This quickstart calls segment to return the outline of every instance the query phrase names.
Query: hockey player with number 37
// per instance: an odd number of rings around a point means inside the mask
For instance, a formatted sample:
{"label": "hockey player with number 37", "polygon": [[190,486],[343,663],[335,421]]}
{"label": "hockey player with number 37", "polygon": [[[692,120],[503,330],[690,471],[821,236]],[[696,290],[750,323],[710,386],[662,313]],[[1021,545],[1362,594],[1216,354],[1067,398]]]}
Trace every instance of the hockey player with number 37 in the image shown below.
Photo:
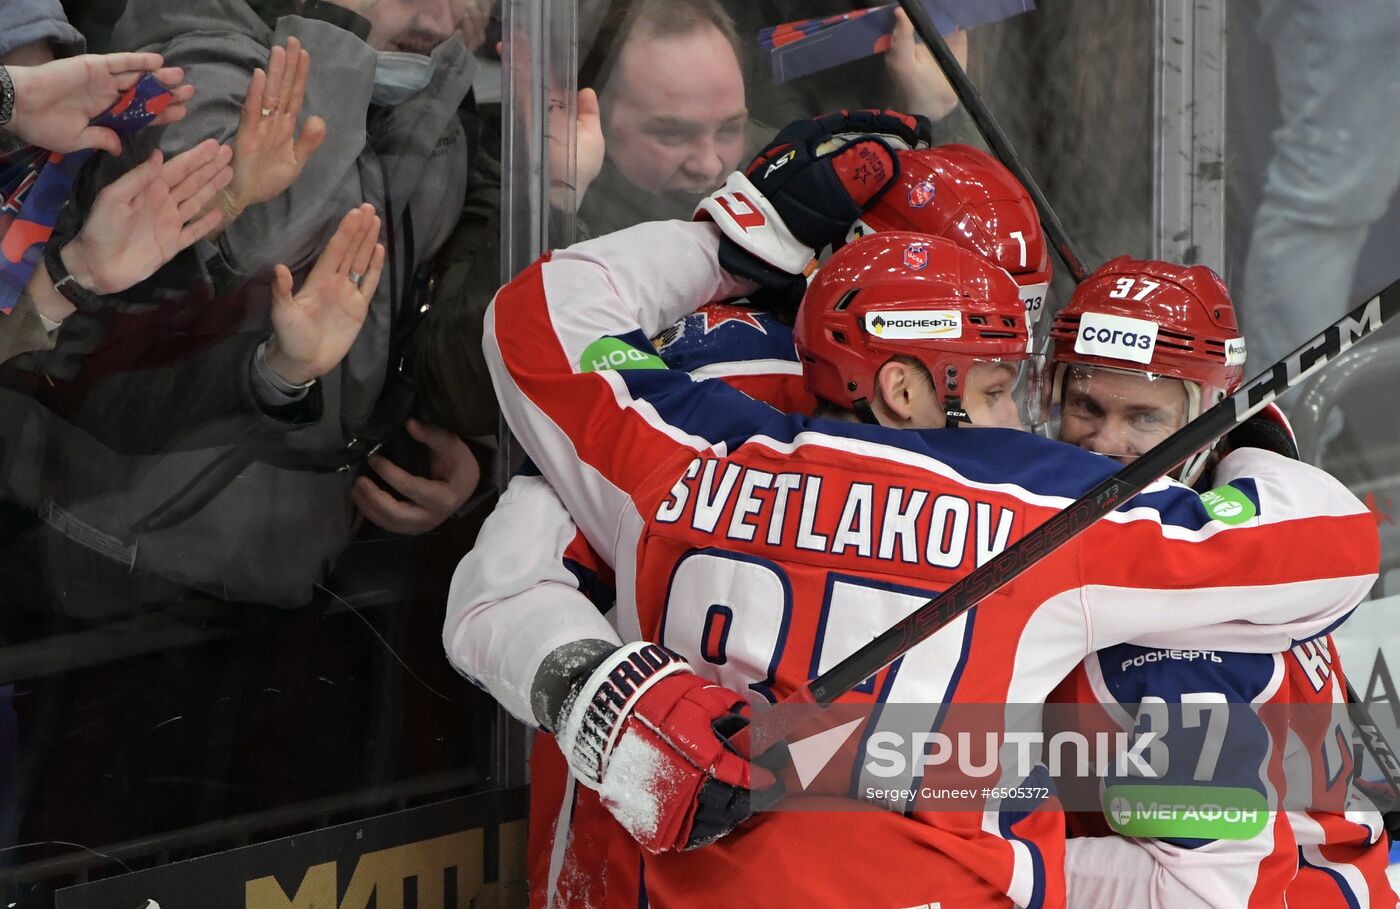
{"label": "hockey player with number 37", "polygon": [[[1292,810],[1274,812],[1256,836],[1223,840],[1209,831],[1176,830],[1174,836],[1112,836],[1102,819],[1071,815],[1081,834],[1067,843],[1067,874],[1071,909],[1105,909],[1126,905],[1167,909],[1254,909],[1290,906],[1312,909],[1394,909],[1398,900],[1385,874],[1388,858],[1380,813],[1355,789],[1347,723],[1345,678],[1328,636],[1273,654],[1231,652],[1228,647],[1178,650],[1139,640],[1093,653],[1052,695],[1052,702],[1104,705],[1100,726],[1153,729],[1169,752],[1205,755],[1168,771],[1192,770],[1185,782],[1250,787]],[[1243,384],[1245,353],[1232,302],[1219,278],[1205,266],[1186,267],[1124,256],[1106,263],[1086,279],[1051,324],[1049,360],[1041,394],[1053,433],[1061,439],[1127,464]],[[1271,404],[1220,443],[1194,454],[1176,473],[1211,501],[1223,521],[1270,521],[1246,483],[1219,485],[1213,465],[1232,448],[1246,446],[1296,460],[1298,452],[1282,412]],[[1184,780],[1171,777],[1154,783],[1136,778],[1131,783],[1176,786]],[[1200,721],[1203,711],[1223,721],[1219,727]],[[1260,710],[1257,720],[1243,704]]]}
{"label": "hockey player with number 37", "polygon": [[[811,390],[838,412],[863,415],[868,424],[783,416],[723,385],[656,368],[584,371],[599,355],[616,353],[629,365],[654,366],[647,338],[692,308],[753,289],[742,277],[768,281],[807,269],[815,249],[834,241],[895,175],[895,156],[879,137],[840,134],[897,132],[888,115],[859,113],[808,123],[802,137],[792,131],[704,205],[716,224],[648,224],[552,255],[500,292],[488,317],[486,350],[505,414],[591,544],[616,571],[619,631],[631,643],[584,663],[553,725],[573,773],[648,851],[659,853],[709,843],[745,819],[751,807],[742,790],[753,781],[760,801],[766,774],[726,748],[724,736],[742,723],[743,688],[782,697],[822,667],[810,665],[822,631],[821,662],[829,665],[907,612],[911,599],[945,588],[1112,471],[1111,462],[1060,444],[994,428],[926,431],[963,416],[961,375],[930,369],[926,343],[885,328],[974,303],[1006,316],[997,332],[1028,341],[1016,285],[1006,273],[942,240],[884,235],[847,246],[827,264],[860,263],[867,278],[799,317],[797,335]],[[1221,462],[1222,477],[1248,472],[1272,514],[1310,528],[1306,547],[1273,524],[1229,527],[1209,519],[1198,497],[1175,483],[1159,483],[1019,579],[1015,589],[948,626],[876,682],[904,701],[1038,702],[1088,651],[1142,635],[1230,641],[1236,649],[1272,652],[1325,628],[1352,608],[1372,583],[1379,552],[1365,508],[1324,473],[1238,451]],[[995,815],[921,811],[851,815],[863,830],[925,849],[918,867],[881,868],[881,841],[866,838],[865,878],[833,882],[811,866],[788,869],[766,892],[694,894],[692,904],[784,905],[830,901],[833,886],[854,887],[850,901],[882,903],[881,896],[954,906],[1061,905],[1064,899],[1056,836],[998,823]],[[637,881],[670,859],[708,858],[712,866],[769,858],[764,830],[781,822],[776,814],[699,852],[638,861]],[[719,687],[694,674],[717,642],[724,652]],[[1172,610],[1140,610],[1135,598],[1173,590]],[[860,606],[825,601],[828,589],[857,597]],[[1136,563],[1096,556],[1125,550],[1142,553]],[[1238,565],[1252,566],[1248,585],[1240,585]],[[849,622],[821,621],[838,607]]]}

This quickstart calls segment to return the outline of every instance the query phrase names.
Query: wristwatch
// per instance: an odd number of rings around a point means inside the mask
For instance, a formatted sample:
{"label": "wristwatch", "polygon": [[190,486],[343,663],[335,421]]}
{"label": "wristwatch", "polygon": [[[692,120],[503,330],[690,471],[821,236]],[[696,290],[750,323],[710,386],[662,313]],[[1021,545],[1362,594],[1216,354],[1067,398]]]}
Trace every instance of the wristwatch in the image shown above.
{"label": "wristwatch", "polygon": [[100,304],[101,296],[85,287],[69,272],[61,257],[61,252],[68,240],[60,241],[51,238],[44,251],[44,260],[55,289],[66,299],[76,307],[90,309]]}
{"label": "wristwatch", "polygon": [[4,66],[0,64],[0,126],[6,125],[12,117],[15,103],[15,91],[13,83],[7,70]]}

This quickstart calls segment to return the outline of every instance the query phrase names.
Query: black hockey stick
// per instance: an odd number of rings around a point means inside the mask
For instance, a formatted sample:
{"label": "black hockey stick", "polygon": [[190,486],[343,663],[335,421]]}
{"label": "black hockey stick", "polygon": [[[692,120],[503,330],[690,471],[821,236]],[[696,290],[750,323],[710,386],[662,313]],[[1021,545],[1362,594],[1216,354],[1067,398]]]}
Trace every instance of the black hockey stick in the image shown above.
{"label": "black hockey stick", "polygon": [[[1400,775],[1400,759],[1371,716],[1368,708],[1348,680],[1346,687],[1348,713],[1359,734],[1363,746],[1372,756],[1390,788],[1387,804],[1376,804],[1377,808],[1382,812],[1386,827],[1393,841],[1400,832]],[[1362,790],[1374,801],[1382,795],[1370,786]],[[1355,773],[1359,778],[1361,766],[1361,756],[1358,751],[1354,759]]]}
{"label": "black hockey stick", "polygon": [[1082,282],[1090,272],[1074,249],[1063,225],[1001,128],[936,28],[921,0],[899,0],[919,36],[931,52],[965,109],[969,112],[979,131],[994,153],[1028,191],[1038,211],[1043,228],[1076,284]]}
{"label": "black hockey stick", "polygon": [[828,704],[898,658],[986,598],[1185,460],[1352,346],[1400,314],[1400,281],[1396,281],[1303,345],[1112,476],[1103,481],[993,559],[978,568],[783,701]]}

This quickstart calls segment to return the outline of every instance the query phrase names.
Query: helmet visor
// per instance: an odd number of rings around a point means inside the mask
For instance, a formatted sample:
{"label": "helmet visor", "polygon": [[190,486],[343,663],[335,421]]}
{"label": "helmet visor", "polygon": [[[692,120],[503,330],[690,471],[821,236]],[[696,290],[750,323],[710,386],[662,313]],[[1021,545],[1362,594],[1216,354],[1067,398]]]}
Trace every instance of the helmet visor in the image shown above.
{"label": "helmet visor", "polygon": [[1199,387],[1180,379],[1131,370],[1060,363],[1043,374],[1037,429],[1054,438],[1129,463],[1183,427],[1199,402]]}
{"label": "helmet visor", "polygon": [[1026,376],[1040,372],[1030,362],[1040,359],[1038,354],[1028,358],[1006,359],[973,359],[968,367],[964,378],[958,387],[949,390],[949,403],[955,395],[968,424],[975,427],[992,427],[1026,430],[1032,426],[1031,400],[1034,396],[1035,386]]}

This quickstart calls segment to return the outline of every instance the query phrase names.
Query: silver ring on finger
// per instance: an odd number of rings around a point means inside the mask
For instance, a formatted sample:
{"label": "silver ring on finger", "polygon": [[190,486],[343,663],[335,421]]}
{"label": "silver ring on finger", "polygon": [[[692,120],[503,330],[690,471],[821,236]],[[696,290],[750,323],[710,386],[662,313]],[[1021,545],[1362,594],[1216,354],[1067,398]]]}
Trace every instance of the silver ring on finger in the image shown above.
{"label": "silver ring on finger", "polygon": [[348,278],[351,283],[357,287],[361,286],[364,276],[361,274],[352,270],[348,274]]}

